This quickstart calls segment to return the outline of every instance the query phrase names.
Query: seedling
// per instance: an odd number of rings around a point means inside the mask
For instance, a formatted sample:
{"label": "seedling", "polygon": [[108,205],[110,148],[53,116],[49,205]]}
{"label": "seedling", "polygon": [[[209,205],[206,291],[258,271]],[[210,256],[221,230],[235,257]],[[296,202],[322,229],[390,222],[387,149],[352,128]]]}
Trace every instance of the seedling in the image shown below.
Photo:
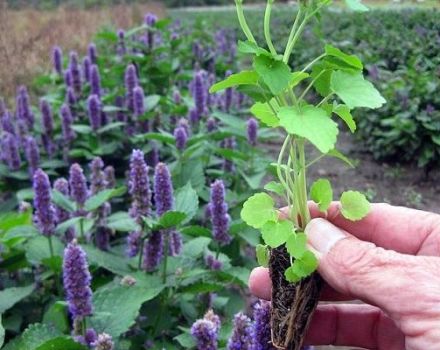
{"label": "seedling", "polygon": [[[326,214],[333,202],[333,192],[329,179],[320,179],[307,188],[307,168],[324,157],[335,157],[351,165],[348,159],[335,148],[338,134],[338,124],[333,118],[341,118],[353,134],[356,130],[356,124],[351,111],[357,107],[379,108],[386,102],[372,84],[364,79],[362,62],[357,56],[345,53],[332,45],[325,45],[322,54],[303,67],[289,67],[290,57],[307,24],[317,18],[323,8],[329,5],[332,0],[299,0],[298,10],[284,52],[278,53],[271,38],[271,13],[274,0],[268,0],[264,20],[265,46],[257,42],[245,18],[242,0],[235,0],[239,22],[247,40],[238,42],[238,51],[251,56],[253,64],[252,69],[239,72],[212,86],[211,92],[234,87],[256,100],[250,111],[266,126],[284,131],[286,135],[276,165],[278,181],[265,185],[266,192],[258,193],[247,200],[242,209],[241,217],[249,225],[260,230],[265,244],[257,247],[257,256],[260,264],[269,267],[273,285],[271,325],[273,346],[280,349],[300,349],[313,311],[317,304],[322,281],[316,271],[319,261],[307,247],[307,238],[303,231],[311,219],[308,203],[309,198],[318,205],[319,211]],[[349,191],[343,193],[338,204],[334,204],[345,218],[354,221],[364,218],[369,213],[370,205],[365,196],[359,192]],[[280,215],[271,194],[283,197],[286,203],[285,215]],[[321,154],[317,159],[307,159],[305,150],[307,144],[313,145]],[[368,10],[359,0],[344,0],[351,9],[361,11]],[[312,91],[321,98],[319,102],[313,104]]]}

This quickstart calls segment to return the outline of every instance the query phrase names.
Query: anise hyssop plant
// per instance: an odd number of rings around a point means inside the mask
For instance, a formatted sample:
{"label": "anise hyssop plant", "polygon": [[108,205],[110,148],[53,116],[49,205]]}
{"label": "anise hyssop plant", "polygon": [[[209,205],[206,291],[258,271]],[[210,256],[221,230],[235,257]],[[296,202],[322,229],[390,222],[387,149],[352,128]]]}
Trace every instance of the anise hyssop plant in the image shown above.
{"label": "anise hyssop plant", "polygon": [[[318,179],[309,189],[307,185],[307,168],[324,157],[335,157],[350,164],[349,160],[335,149],[338,135],[338,124],[332,117],[340,118],[353,133],[357,128],[351,112],[355,107],[379,108],[386,102],[371,83],[364,79],[362,63],[358,57],[350,55],[331,45],[325,45],[322,54],[303,67],[295,67],[295,63],[289,65],[292,53],[307,23],[317,18],[321,10],[329,4],[331,0],[300,0],[297,13],[284,52],[278,53],[272,41],[270,25],[273,0],[268,0],[264,20],[265,49],[257,42],[246,21],[241,0],[236,0],[238,18],[247,40],[238,42],[238,51],[252,57],[252,69],[239,72],[212,86],[211,93],[233,87],[253,98],[255,103],[250,110],[260,121],[270,127],[283,130],[286,134],[276,165],[278,182],[271,182],[264,187],[267,192],[283,197],[287,205],[286,215],[281,218],[275,206],[275,200],[266,192],[256,194],[247,200],[242,209],[241,217],[249,225],[260,230],[265,244],[257,247],[257,255],[260,265],[269,266],[273,287],[271,320],[273,345],[280,349],[300,349],[312,314],[318,301],[322,281],[316,272],[318,261],[314,254],[307,248],[304,230],[311,219],[308,204],[309,198],[316,203],[321,213],[326,213],[332,204],[333,194],[330,182],[326,179]],[[337,208],[344,217],[354,221],[362,219],[368,214],[370,206],[364,195],[353,190],[342,194]],[[314,159],[307,159],[305,150],[307,143],[312,145],[322,154]],[[346,0],[347,5],[354,10],[363,11],[368,9],[358,0]],[[313,103],[319,95],[319,102]]]}

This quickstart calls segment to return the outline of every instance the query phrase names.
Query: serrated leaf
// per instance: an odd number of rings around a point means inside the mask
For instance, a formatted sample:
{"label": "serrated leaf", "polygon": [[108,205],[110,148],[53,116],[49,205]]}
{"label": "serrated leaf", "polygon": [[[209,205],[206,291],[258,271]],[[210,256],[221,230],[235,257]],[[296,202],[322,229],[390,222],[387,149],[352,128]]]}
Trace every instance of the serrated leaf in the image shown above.
{"label": "serrated leaf", "polygon": [[290,69],[284,62],[280,61],[265,55],[255,56],[253,66],[256,71],[265,84],[269,87],[270,91],[275,95],[277,95],[284,91],[288,87],[291,78]]}
{"label": "serrated leaf", "polygon": [[304,254],[307,250],[307,237],[304,233],[300,232],[290,236],[289,237],[287,241],[286,246],[288,253],[296,259],[301,259]]}
{"label": "serrated leaf", "polygon": [[50,340],[62,335],[59,331],[54,328],[44,324],[31,324],[19,337],[10,342],[5,346],[3,350],[35,350],[41,345]]}
{"label": "serrated leaf", "polygon": [[260,266],[264,267],[268,267],[269,259],[269,250],[267,246],[265,245],[258,244],[256,247],[256,254],[257,260]]}
{"label": "serrated leaf", "polygon": [[349,108],[345,105],[339,105],[334,108],[333,107],[333,112],[339,116],[346,124],[353,134],[356,130],[356,124],[351,113]]}
{"label": "serrated leaf", "polygon": [[269,221],[275,221],[277,217],[277,214],[274,208],[274,201],[268,194],[264,193],[258,193],[251,197],[244,203],[243,208],[241,212],[241,218],[250,226],[256,228],[260,228]]}
{"label": "serrated leaf", "polygon": [[294,232],[294,228],[293,223],[287,220],[281,221],[270,221],[263,225],[261,229],[263,239],[266,244],[272,248],[276,248],[280,246],[285,243],[290,235]]}
{"label": "serrated leaf", "polygon": [[186,216],[186,214],[182,212],[174,211],[168,211],[161,216],[158,223],[159,226],[164,229],[178,226],[181,223],[185,220]]}
{"label": "serrated leaf", "polygon": [[187,332],[185,333],[183,333],[173,338],[184,348],[187,349],[195,348],[197,344],[193,337]]}
{"label": "serrated leaf", "polygon": [[241,85],[253,85],[257,84],[259,79],[259,75],[254,71],[243,71],[236,74],[231,75],[224,80],[215,84],[210,88],[209,93],[215,93],[222,90],[233,87]]}
{"label": "serrated leaf", "polygon": [[7,288],[1,291],[0,292],[0,314],[4,313],[4,312],[12,307],[17,303],[31,294],[35,287],[33,284],[25,287],[17,287]]}
{"label": "serrated leaf", "polygon": [[376,89],[371,82],[364,79],[362,73],[357,73],[353,74],[345,71],[335,71],[331,78],[331,90],[351,109],[358,107],[377,108],[381,107],[386,101]]}
{"label": "serrated leaf", "polygon": [[281,196],[282,195],[284,194],[284,186],[278,182],[272,181],[268,183],[264,186],[265,191],[266,190],[275,193]]}
{"label": "serrated leaf", "polygon": [[129,232],[138,230],[140,228],[138,224],[136,222],[128,213],[124,212],[118,212],[113,214],[107,218],[107,227],[111,228],[113,230],[121,232]]}
{"label": "serrated leaf", "polygon": [[103,268],[114,273],[114,274],[121,275],[129,274],[131,271],[128,264],[129,260],[124,257],[108,252],[102,251],[92,246],[88,245],[81,245],[87,255],[87,259],[90,265],[95,265],[99,267]]}
{"label": "serrated leaf", "polygon": [[363,70],[363,65],[361,61],[358,57],[354,55],[350,55],[346,54],[339,49],[328,44],[325,47],[325,51],[328,56],[336,57],[341,60],[348,65],[358,70]]}
{"label": "serrated leaf", "polygon": [[126,192],[126,188],[124,187],[119,187],[121,188],[114,189],[110,189],[104,190],[99,192],[93,196],[87,199],[84,205],[84,209],[87,211],[93,211],[97,209],[112,198],[117,197],[122,195]]}
{"label": "serrated leaf", "polygon": [[280,121],[280,125],[284,127],[289,134],[294,134],[301,137],[304,137],[317,147],[322,153],[326,153],[333,149],[336,143],[338,132],[338,128],[336,123],[328,117],[325,111],[319,108],[312,106],[305,106],[300,109],[293,107],[285,107],[281,108],[278,114]]}
{"label": "serrated leaf", "polygon": [[43,344],[34,349],[37,350],[57,350],[61,349],[64,350],[85,350],[89,349],[89,348],[75,341],[70,337],[66,336],[61,336],[47,341]]}
{"label": "serrated leaf", "polygon": [[197,192],[193,189],[190,183],[187,183],[186,185],[178,189],[175,193],[175,210],[186,214],[186,218],[181,222],[184,224],[188,222],[197,214],[199,203]]}
{"label": "serrated leaf", "polygon": [[[26,259],[30,262],[34,264],[38,264],[42,263],[44,259],[51,258],[51,254],[47,237],[41,235],[31,239],[26,242],[25,247]],[[57,236],[51,236],[54,253],[57,256],[63,256],[64,245]]]}
{"label": "serrated leaf", "polygon": [[99,289],[95,292],[93,296],[94,314],[88,319],[90,326],[94,328],[99,334],[104,332],[110,335],[115,339],[127,331],[135,322],[143,303],[156,297],[162,290],[164,286],[152,286],[148,289],[136,286],[128,286],[114,285],[112,286],[106,286]]}
{"label": "serrated leaf", "polygon": [[348,191],[343,193],[340,199],[341,207],[341,212],[344,217],[352,221],[357,221],[362,219],[367,216],[370,211],[371,206],[364,194],[356,191]]}
{"label": "serrated leaf", "polygon": [[330,181],[326,179],[320,179],[315,181],[312,186],[310,192],[310,196],[313,201],[318,204],[319,210],[322,212],[326,212],[330,205],[333,199],[333,192]]}
{"label": "serrated leaf", "polygon": [[83,218],[81,217],[75,217],[70,219],[69,219],[62,223],[57,226],[55,232],[58,234],[64,234],[69,228],[77,225]]}
{"label": "serrated leaf", "polygon": [[43,323],[47,324],[56,328],[62,333],[66,333],[70,330],[70,326],[68,318],[67,303],[63,301],[57,301],[51,305],[45,313],[43,317]]}
{"label": "serrated leaf", "polygon": [[66,196],[58,191],[54,190],[51,192],[51,196],[53,203],[65,210],[69,212],[74,212],[76,209],[76,204],[72,201]]}
{"label": "serrated leaf", "polygon": [[308,73],[304,72],[293,72],[290,79],[289,86],[292,88],[296,86],[302,81],[310,76]]}
{"label": "serrated leaf", "polygon": [[361,12],[365,12],[369,11],[369,8],[362,4],[361,0],[345,0],[347,7],[354,11]]}
{"label": "serrated leaf", "polygon": [[265,103],[257,102],[252,106],[250,110],[253,115],[259,120],[265,124],[270,127],[277,127],[279,124],[279,120],[278,118],[268,104],[269,103]]}

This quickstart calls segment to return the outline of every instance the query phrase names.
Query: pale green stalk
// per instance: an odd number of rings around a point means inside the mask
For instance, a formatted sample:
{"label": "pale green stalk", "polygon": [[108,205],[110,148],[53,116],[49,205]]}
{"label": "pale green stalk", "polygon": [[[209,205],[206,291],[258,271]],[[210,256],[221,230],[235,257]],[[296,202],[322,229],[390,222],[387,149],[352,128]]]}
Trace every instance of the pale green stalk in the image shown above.
{"label": "pale green stalk", "polygon": [[256,41],[247,23],[243,10],[243,5],[242,7],[243,0],[236,0],[236,6],[237,14],[239,21],[241,27],[245,35],[250,42],[256,43]]}
{"label": "pale green stalk", "polygon": [[268,0],[267,3],[264,21],[264,33],[267,44],[270,51],[273,55],[277,55],[277,53],[272,41],[270,29],[270,25],[271,17],[272,6],[274,2],[274,0]]}

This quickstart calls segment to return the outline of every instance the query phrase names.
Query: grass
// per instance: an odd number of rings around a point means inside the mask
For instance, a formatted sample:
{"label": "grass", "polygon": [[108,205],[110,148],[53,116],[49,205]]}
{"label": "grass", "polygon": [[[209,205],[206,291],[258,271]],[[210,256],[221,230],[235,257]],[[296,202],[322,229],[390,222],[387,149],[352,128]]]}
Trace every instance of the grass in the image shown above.
{"label": "grass", "polygon": [[7,8],[6,2],[0,0],[0,95],[11,101],[14,99],[16,87],[22,84],[29,85],[35,76],[50,69],[51,62],[50,57],[51,48],[55,45],[62,46],[66,53],[71,50],[77,50],[82,54],[97,31],[104,26],[111,26],[117,28],[130,28],[135,23],[141,23],[144,13],[153,12],[163,16],[164,10],[162,5],[158,3],[125,5],[86,10],[62,7],[52,11],[40,11],[32,9],[12,10]]}

